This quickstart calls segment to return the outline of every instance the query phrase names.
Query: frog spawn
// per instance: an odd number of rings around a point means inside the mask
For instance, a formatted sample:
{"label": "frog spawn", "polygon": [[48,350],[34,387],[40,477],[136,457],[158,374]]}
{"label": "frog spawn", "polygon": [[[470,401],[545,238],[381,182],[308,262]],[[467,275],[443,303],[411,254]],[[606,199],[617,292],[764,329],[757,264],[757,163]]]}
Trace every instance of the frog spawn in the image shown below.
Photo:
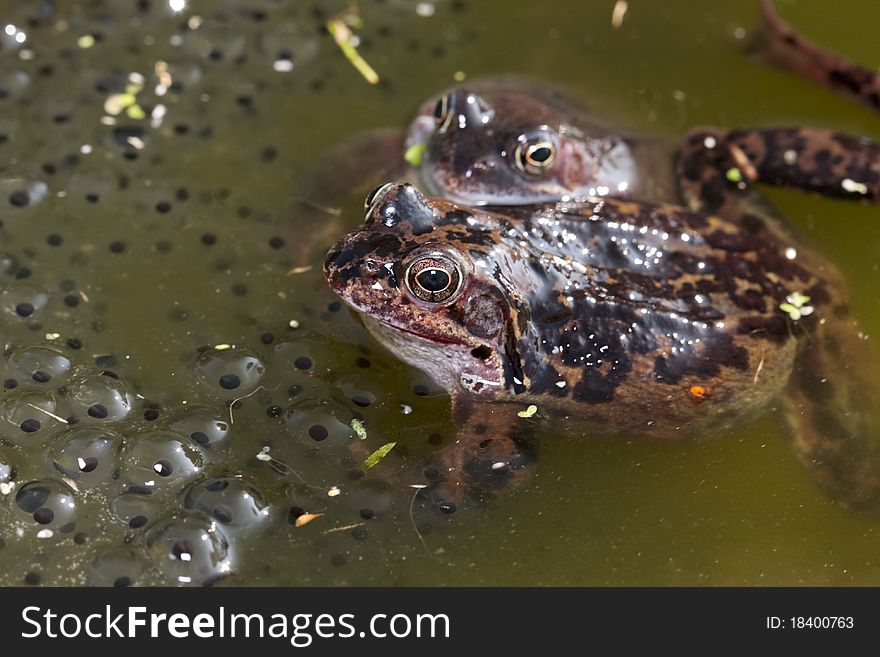
{"label": "frog spawn", "polygon": [[[276,293],[298,283],[322,289],[320,276],[289,278],[292,240],[258,185],[274,161],[290,166],[276,134],[250,152],[229,153],[237,171],[253,155],[255,193],[238,186],[240,173],[225,184],[202,170],[216,158],[214,140],[259,114],[271,125],[269,100],[334,84],[333,71],[308,69],[322,47],[317,33],[324,19],[283,16],[288,8],[256,9],[231,0],[222,4],[243,21],[233,27],[190,12],[174,16],[164,5],[106,6],[101,23],[59,7],[37,14],[18,4],[6,19],[29,33],[25,47],[38,55],[0,67],[0,104],[25,103],[30,110],[0,119],[4,154],[21,165],[0,180],[4,253],[0,254],[0,321],[7,346],[0,367],[0,515],[10,521],[0,528],[0,584],[211,584],[220,576],[267,577],[259,566],[241,563],[239,555],[261,551],[277,557],[279,541],[297,546],[296,563],[312,561],[311,572],[335,573],[352,547],[349,533],[332,534],[310,547],[322,530],[391,517],[389,490],[351,503],[351,496],[371,481],[357,467],[384,437],[370,430],[370,415],[386,401],[373,382],[384,371],[363,347],[341,355],[326,327],[351,321],[332,298],[289,292],[289,301],[279,305]],[[226,302],[212,304],[228,321],[196,306],[201,290],[188,287],[187,267],[224,292]],[[106,111],[109,98],[123,93],[138,75],[144,80],[135,104],[148,115],[142,119]],[[155,37],[156,48],[127,49],[120,39],[132,24]],[[150,348],[134,355],[140,338],[127,322],[137,316]],[[70,67],[78,71],[76,98],[59,70]],[[368,439],[359,437],[351,427],[354,419],[366,421]],[[302,514],[322,518],[309,528],[293,525]],[[386,408],[395,418],[408,399],[392,399]],[[164,312],[149,294],[165,284]],[[164,378],[146,375],[152,365],[168,370]],[[190,550],[187,541],[209,545],[208,551]],[[287,199],[290,180],[276,175]],[[291,312],[304,328],[291,331]],[[166,60],[169,79],[154,64]],[[291,569],[283,575],[298,582],[301,575]],[[340,69],[349,65],[332,50]],[[147,290],[138,281],[151,275]],[[118,57],[106,57],[112,43]]]}
{"label": "frog spawn", "polygon": [[[160,404],[158,419],[149,420],[137,411],[145,401],[121,375],[82,364],[76,353],[46,346],[8,353],[3,373],[17,382],[5,395],[3,416],[15,441],[0,447],[0,477],[9,487],[15,507],[13,532],[41,538],[41,545],[77,538],[89,545],[92,529],[80,517],[82,501],[93,510],[99,501],[98,515],[120,542],[87,550],[81,576],[87,584],[122,586],[152,583],[204,585],[235,572],[236,544],[281,522],[291,528],[297,518],[325,505],[334,484],[285,487],[266,490],[245,475],[210,475],[222,467],[237,434],[229,412],[258,412],[278,429],[270,443],[272,456],[279,465],[313,463],[328,456],[350,472],[355,472],[363,451],[351,453],[351,445],[360,446],[351,422],[360,415],[359,397],[375,399],[366,377],[345,376],[332,385],[307,373],[322,368],[325,356],[304,346],[262,347],[266,384],[282,378],[287,387],[274,383],[275,393],[264,390],[223,413],[210,399],[227,394],[218,378],[212,390],[203,375],[204,354],[193,356],[193,391],[203,391],[204,402],[175,413],[165,413]],[[350,481],[347,475],[338,480],[348,493],[340,512],[358,524],[388,513],[394,495],[388,484],[368,479]],[[223,369],[245,372],[257,353],[232,349],[223,362]],[[38,446],[46,451],[48,463],[38,469],[32,461],[21,473],[19,451]],[[302,363],[309,357],[312,367],[287,369],[289,358]],[[26,431],[20,426],[37,417],[41,418],[35,431]],[[272,471],[265,462],[251,458],[250,463],[262,471]],[[99,404],[107,408],[107,413],[88,412]],[[50,379],[34,378],[33,372],[46,372]],[[358,529],[357,541],[366,538],[366,529]],[[281,345],[296,345],[297,341],[281,341]],[[318,397],[303,392],[321,390]]]}

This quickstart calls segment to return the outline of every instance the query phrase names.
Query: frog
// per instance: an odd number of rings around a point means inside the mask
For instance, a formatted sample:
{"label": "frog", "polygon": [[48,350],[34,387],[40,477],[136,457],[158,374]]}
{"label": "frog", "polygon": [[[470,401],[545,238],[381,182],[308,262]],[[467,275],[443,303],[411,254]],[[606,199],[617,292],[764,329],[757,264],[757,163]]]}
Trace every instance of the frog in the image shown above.
{"label": "frog", "polygon": [[[453,88],[424,104],[401,146],[411,184],[387,183],[368,194],[366,223],[332,248],[323,265],[329,286],[360,315],[373,335],[402,359],[426,371],[449,392],[458,433],[456,444],[437,453],[423,473],[428,497],[441,512],[453,513],[469,495],[480,498],[521,487],[538,460],[533,416],[573,416],[595,432],[609,431],[655,439],[721,434],[772,406],[780,406],[801,460],[833,498],[854,509],[870,508],[878,504],[878,464],[869,412],[847,413],[840,409],[872,409],[878,370],[846,305],[845,284],[835,267],[805,246],[752,183],[764,182],[874,203],[880,196],[880,147],[868,140],[813,127],[730,130],[698,127],[686,136],[672,158],[667,144],[621,131],[578,112],[560,93],[510,78]],[[787,67],[830,84],[860,69],[793,35],[764,2],[765,21]],[[791,50],[809,53],[809,72],[795,67]]]}
{"label": "frog", "polygon": [[[790,187],[836,197],[877,202],[880,198],[880,148],[875,141],[829,129],[806,126],[724,129],[702,126],[690,130],[677,144],[656,136],[629,131],[600,118],[578,106],[563,90],[514,77],[500,77],[459,84],[422,104],[402,145],[411,168],[397,168],[401,177],[414,182],[428,194],[468,205],[510,205],[603,196],[682,204],[743,222],[749,214],[760,213],[764,221],[773,221],[774,211],[766,200],[744,189],[755,182]],[[799,34],[777,16],[771,0],[761,0],[764,23],[762,51],[770,61],[880,110],[880,75],[817,46]]]}
{"label": "frog", "polygon": [[880,503],[880,463],[869,413],[843,409],[873,410],[878,368],[847,309],[844,283],[835,267],[770,224],[742,224],[679,206],[605,197],[515,206],[465,206],[445,199],[426,197],[409,182],[387,183],[368,195],[365,223],[331,248],[324,262],[324,275],[332,290],[361,317],[369,332],[396,357],[425,371],[449,393],[457,432],[456,442],[432,455],[420,479],[430,501],[440,512],[453,513],[470,499],[481,499],[519,489],[536,467],[535,415],[575,417],[593,434],[601,431],[658,440],[721,434],[776,405],[784,408],[799,456],[832,497],[855,509]]}
{"label": "frog", "polygon": [[[340,198],[366,191],[387,180],[408,180],[429,195],[469,205],[513,205],[608,196],[661,203],[675,203],[723,216],[739,223],[755,220],[778,223],[779,212],[762,196],[752,190],[755,183],[785,186],[832,196],[876,203],[880,197],[880,146],[874,141],[825,128],[794,126],[723,129],[699,125],[678,141],[626,129],[583,108],[563,89],[517,76],[502,76],[461,83],[423,102],[406,131],[386,128],[356,139],[330,154],[316,170],[303,195],[320,207],[338,205]],[[880,109],[880,76],[809,41],[780,19],[771,0],[761,0],[763,23],[761,51],[769,61]],[[331,222],[317,222],[326,228],[318,241],[325,245],[340,226]]]}

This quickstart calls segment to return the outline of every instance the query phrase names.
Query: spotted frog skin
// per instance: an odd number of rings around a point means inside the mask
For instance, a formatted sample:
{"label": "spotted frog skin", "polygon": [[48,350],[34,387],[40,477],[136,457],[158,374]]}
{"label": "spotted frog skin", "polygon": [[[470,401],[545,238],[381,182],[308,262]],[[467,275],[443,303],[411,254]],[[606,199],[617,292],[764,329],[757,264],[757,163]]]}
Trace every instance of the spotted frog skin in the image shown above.
{"label": "spotted frog skin", "polygon": [[[365,225],[342,239],[325,258],[325,275],[333,290],[362,315],[369,330],[398,357],[426,371],[450,392],[454,417],[460,428],[456,444],[438,453],[425,472],[434,502],[443,510],[455,510],[467,491],[483,493],[519,485],[535,460],[534,420],[520,415],[533,404],[541,415],[568,414],[587,423],[591,431],[611,431],[660,439],[709,435],[760,413],[786,393],[791,417],[818,420],[800,435],[798,450],[826,486],[855,505],[874,499],[876,480],[839,453],[841,444],[860,443],[865,435],[831,414],[819,397],[851,391],[856,372],[829,381],[827,372],[812,372],[824,358],[805,346],[826,340],[826,327],[834,324],[835,359],[849,346],[842,336],[855,336],[835,269],[806,251],[791,259],[792,243],[766,226],[740,227],[721,218],[668,205],[647,204],[611,198],[495,209],[471,208],[424,196],[410,184],[387,184],[371,195]],[[796,319],[779,309],[796,293],[807,296],[813,311]],[[810,374],[796,386],[789,383],[796,369]]]}
{"label": "spotted frog skin", "polygon": [[[828,493],[851,508],[873,508],[880,504],[880,455],[875,444],[876,392],[880,390],[880,369],[847,308],[844,282],[834,267],[800,244],[751,183],[768,182],[846,198],[880,201],[880,147],[872,142],[825,130],[804,128],[737,131],[697,129],[683,141],[676,158],[664,157],[662,147],[584,121],[557,97],[507,82],[476,90],[456,88],[424,106],[404,145],[426,197],[410,184],[386,184],[369,195],[365,225],[342,239],[325,258],[325,275],[332,288],[361,315],[370,331],[400,358],[423,369],[449,391],[459,433],[455,444],[437,453],[425,471],[429,495],[442,511],[455,511],[469,491],[481,495],[518,486],[531,470],[537,455],[531,405],[540,416],[572,415],[594,432],[611,431],[657,439],[711,435],[775,406],[782,409],[797,454]],[[847,63],[811,46],[811,78],[840,69]],[[771,36],[796,47],[769,4],[765,4]]]}

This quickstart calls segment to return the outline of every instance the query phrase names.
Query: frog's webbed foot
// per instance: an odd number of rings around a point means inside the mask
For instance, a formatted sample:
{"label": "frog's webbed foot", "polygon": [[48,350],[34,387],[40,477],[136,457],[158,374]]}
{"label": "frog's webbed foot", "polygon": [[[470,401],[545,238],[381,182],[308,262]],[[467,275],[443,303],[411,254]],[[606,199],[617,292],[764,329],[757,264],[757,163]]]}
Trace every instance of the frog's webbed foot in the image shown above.
{"label": "frog's webbed foot", "polygon": [[470,498],[481,500],[515,491],[525,482],[533,471],[537,456],[535,438],[533,434],[534,420],[524,419],[516,414],[525,407],[521,405],[493,403],[475,406],[477,410],[456,408],[455,414],[460,427],[455,443],[430,456],[422,468],[427,484],[425,494],[431,506],[444,513],[454,513]]}
{"label": "frog's webbed foot", "polygon": [[830,322],[835,328],[818,333],[815,340],[800,357],[792,377],[784,414],[790,427],[793,447],[814,478],[832,499],[853,510],[880,513],[880,438],[878,394],[880,390],[880,366],[869,343],[854,321],[844,322]]}
{"label": "frog's webbed foot", "polygon": [[764,24],[763,44],[769,60],[804,77],[824,84],[836,91],[856,99],[875,109],[880,109],[880,75],[824,49],[797,33],[778,16],[771,0],[762,0]]}
{"label": "frog's webbed foot", "polygon": [[880,203],[880,145],[870,140],[820,128],[786,128],[728,131],[700,128],[687,135],[678,150],[676,166],[682,197],[692,209],[713,213],[748,228],[752,214],[765,221],[779,215],[751,183],[760,182],[814,192],[833,197]]}

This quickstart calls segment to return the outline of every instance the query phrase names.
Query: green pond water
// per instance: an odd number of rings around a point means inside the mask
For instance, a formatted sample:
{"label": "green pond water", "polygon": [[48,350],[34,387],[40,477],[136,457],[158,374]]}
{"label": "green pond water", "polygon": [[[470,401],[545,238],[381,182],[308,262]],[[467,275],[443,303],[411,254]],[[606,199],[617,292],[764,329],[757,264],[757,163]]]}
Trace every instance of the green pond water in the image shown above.
{"label": "green pond water", "polygon": [[[376,470],[392,476],[454,438],[448,399],[427,377],[380,348],[326,287],[319,267],[326,247],[362,220],[360,197],[338,198],[339,216],[305,204],[303,182],[330,149],[370,129],[405,126],[420,103],[464,75],[466,79],[512,73],[559,85],[584,106],[626,127],[675,139],[694,126],[819,125],[880,139],[880,119],[867,109],[761,61],[749,48],[759,22],[757,0],[708,3],[631,1],[621,29],[611,28],[612,1],[574,0],[546,3],[361,1],[361,52],[384,80],[372,87],[356,72],[322,28],[345,2],[193,2],[175,14],[166,2],[7,2],[0,3],[0,265],[0,328],[6,348],[0,416],[0,584],[425,585],[877,585],[880,581],[880,519],[850,514],[827,500],[797,462],[774,415],[750,418],[738,432],[714,440],[656,444],[546,429],[537,476],[517,495],[446,518],[411,504],[414,491],[356,471],[365,455],[392,440],[398,444]],[[847,277],[854,311],[869,335],[880,334],[880,228],[876,209],[770,189],[770,197]],[[834,4],[779,1],[781,13],[811,38],[872,68],[877,65],[876,35],[880,24],[874,3],[856,0]],[[367,429],[362,443],[350,425],[355,418]]]}

